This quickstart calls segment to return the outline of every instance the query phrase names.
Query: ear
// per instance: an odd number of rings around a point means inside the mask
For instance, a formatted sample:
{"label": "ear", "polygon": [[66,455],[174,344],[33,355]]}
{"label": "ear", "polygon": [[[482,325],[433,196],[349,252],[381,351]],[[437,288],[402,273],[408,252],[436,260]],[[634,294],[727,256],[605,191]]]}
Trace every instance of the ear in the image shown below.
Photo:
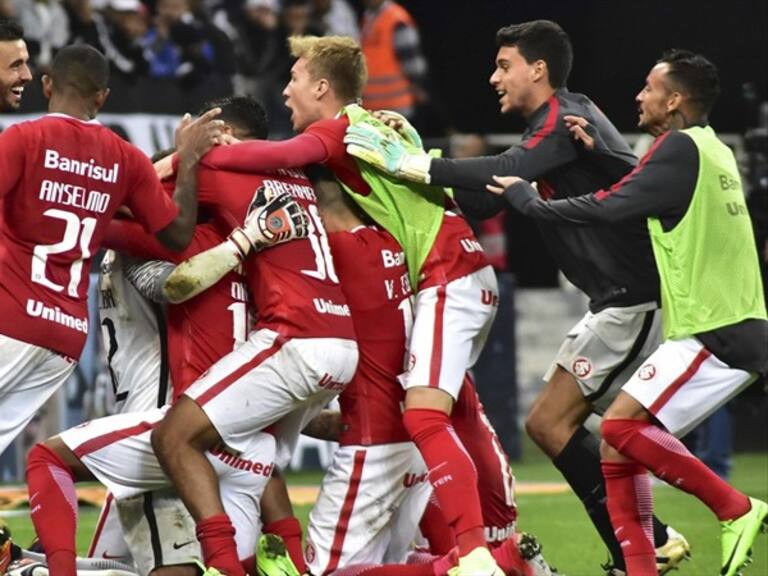
{"label": "ear", "polygon": [[316,100],[322,99],[330,90],[330,85],[327,79],[321,79],[316,82],[314,89],[314,95]]}
{"label": "ear", "polygon": [[539,82],[548,78],[548,68],[546,62],[543,60],[536,60],[531,66],[531,78],[533,82]]}
{"label": "ear", "polygon": [[44,73],[41,78],[42,90],[45,98],[48,100],[51,98],[53,90],[53,81],[50,75]]}
{"label": "ear", "polygon": [[668,115],[680,109],[682,103],[684,99],[682,94],[676,91],[672,91],[668,96],[666,104],[666,109]]}
{"label": "ear", "polygon": [[97,109],[101,109],[105,103],[110,93],[109,87],[97,92],[95,98],[95,104]]}

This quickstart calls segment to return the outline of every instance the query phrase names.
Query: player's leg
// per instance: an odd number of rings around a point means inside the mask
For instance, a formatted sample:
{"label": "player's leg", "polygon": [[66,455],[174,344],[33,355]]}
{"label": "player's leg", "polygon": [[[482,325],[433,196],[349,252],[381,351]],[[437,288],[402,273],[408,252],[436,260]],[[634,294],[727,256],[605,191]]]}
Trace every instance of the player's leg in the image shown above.
{"label": "player's leg", "polygon": [[188,397],[181,396],[152,434],[152,446],[163,469],[175,487],[179,495],[197,524],[197,536],[201,544],[206,565],[216,567],[231,575],[244,574],[238,560],[234,541],[235,529],[225,512],[220,498],[218,477],[205,455],[206,451],[221,443],[221,437],[201,407]]}
{"label": "player's leg", "polygon": [[[611,560],[606,569],[624,569],[621,549],[613,531],[605,504],[605,485],[600,466],[599,441],[582,424],[593,410],[603,411],[617,395],[621,386],[661,342],[661,314],[654,303],[625,308],[608,308],[595,314],[589,313],[570,331],[549,371],[547,383],[530,410],[526,423],[527,432],[550,458],[582,502],[591,520],[610,552]],[[659,548],[660,564],[672,568],[684,558],[688,550],[687,542],[681,536],[674,543],[669,540],[667,526],[653,516],[654,545]],[[670,551],[666,548],[676,543],[680,544]]]}
{"label": "player's leg", "polygon": [[51,570],[63,576],[76,575],[76,544],[77,502],[74,485],[78,481],[95,479],[91,474],[59,437],[55,437],[43,443],[36,444],[28,454],[26,477],[30,499],[31,510],[30,515],[41,544],[45,551],[48,564]]}
{"label": "player's leg", "polygon": [[406,394],[403,418],[404,424],[430,470],[430,478],[445,518],[455,536],[463,564],[477,563],[487,567],[488,575],[498,570],[488,551],[485,543],[475,467],[450,423],[450,415],[454,401],[458,396],[465,373],[479,353],[494,316],[497,290],[495,277],[492,268],[488,267],[450,283],[420,290],[416,298],[414,323],[409,348],[409,370],[405,378]]}
{"label": "player's leg", "polygon": [[288,494],[287,486],[283,477],[279,470],[275,469],[264,491],[261,501],[261,516],[263,523],[263,533],[276,535],[282,539],[288,554],[296,569],[303,574],[307,571],[302,548],[302,531],[300,523],[293,510]]}
{"label": "player's leg", "polygon": [[113,559],[128,565],[133,563],[128,546],[124,538],[114,495],[108,492],[102,507],[87,554],[91,558]]}
{"label": "player's leg", "polygon": [[647,536],[651,509],[650,490],[646,469],[678,488],[694,495],[710,508],[723,524],[724,574],[734,574],[739,570],[756,535],[768,512],[768,506],[737,491],[689,452],[676,437],[685,433],[741,391],[754,379],[748,372],[729,367],[713,355],[695,338],[665,342],[635,374],[609,409],[603,421],[603,468],[607,483],[608,505],[614,527],[630,542],[623,547],[628,568],[642,569],[655,563],[652,545]]}
{"label": "player's leg", "polygon": [[67,379],[75,368],[76,362],[44,348],[32,345],[0,334],[0,411],[3,416],[0,420],[0,454],[4,451],[44,404]]}

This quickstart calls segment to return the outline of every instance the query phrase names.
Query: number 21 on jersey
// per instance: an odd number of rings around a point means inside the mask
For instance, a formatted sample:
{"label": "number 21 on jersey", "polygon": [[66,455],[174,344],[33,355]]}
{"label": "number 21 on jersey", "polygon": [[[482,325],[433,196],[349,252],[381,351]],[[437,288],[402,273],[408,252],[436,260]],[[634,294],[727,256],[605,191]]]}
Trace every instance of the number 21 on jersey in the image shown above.
{"label": "number 21 on jersey", "polygon": [[95,218],[85,218],[81,220],[76,214],[58,209],[49,209],[43,212],[43,216],[64,221],[65,227],[62,240],[53,244],[34,246],[31,270],[31,280],[56,292],[64,292],[64,286],[57,284],[48,278],[46,271],[49,255],[65,253],[79,246],[80,256],[72,261],[70,268],[70,276],[67,288],[67,294],[72,297],[77,297],[82,275],[83,261],[91,256],[90,249],[90,244],[97,222]]}

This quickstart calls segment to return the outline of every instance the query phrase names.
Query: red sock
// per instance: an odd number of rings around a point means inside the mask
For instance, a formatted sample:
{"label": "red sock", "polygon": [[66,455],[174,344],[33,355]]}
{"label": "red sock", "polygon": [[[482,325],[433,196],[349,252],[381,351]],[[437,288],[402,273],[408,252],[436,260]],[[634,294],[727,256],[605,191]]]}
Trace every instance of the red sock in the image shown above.
{"label": "red sock", "polygon": [[297,518],[293,517],[288,517],[268,524],[263,527],[263,532],[280,536],[284,542],[288,553],[295,566],[300,574],[307,572],[307,567],[304,560],[302,549],[302,533],[301,526]]}
{"label": "red sock", "polygon": [[223,572],[228,576],[246,576],[245,572],[239,561],[234,537],[235,530],[227,514],[218,514],[197,522],[196,533],[201,546],[206,567],[214,567]]}
{"label": "red sock", "polygon": [[45,551],[50,573],[59,576],[76,576],[76,549],[77,499],[74,487],[74,477],[68,466],[61,460],[57,454],[42,444],[36,444],[28,454],[26,477],[30,498],[31,518],[40,541]]}
{"label": "red sock", "polygon": [[441,510],[434,492],[430,498],[419,525],[422,534],[429,544],[429,551],[435,555],[442,556],[449,553],[456,545],[456,541],[454,536],[447,524]]}
{"label": "red sock", "polygon": [[514,534],[513,536],[505,540],[497,547],[491,549],[491,553],[499,567],[509,576],[533,576],[532,569],[521,556],[519,550],[517,543],[517,539]]}
{"label": "red sock", "polygon": [[645,468],[633,462],[620,462],[602,461],[602,471],[606,482],[607,506],[613,528],[621,547],[626,566],[628,576],[657,576],[655,552],[653,542],[652,515],[652,497],[649,477]]}
{"label": "red sock", "polygon": [[59,576],[75,576],[75,534],[77,534],[77,496],[75,492],[75,478],[69,468],[54,451],[42,444],[35,444],[27,457],[27,487],[29,494],[30,515],[43,548],[50,572]]}
{"label": "red sock", "polygon": [[697,497],[714,512],[719,520],[726,520],[736,518],[748,512],[750,508],[749,498],[733,488],[688,451],[682,443],[668,432],[657,426],[637,420],[612,419],[603,421],[602,427],[603,437],[608,443],[625,456],[641,464],[657,476],[672,485]]}
{"label": "red sock", "polygon": [[446,414],[438,410],[424,409],[406,409],[403,416],[404,425],[420,452],[430,472],[429,477],[439,501],[443,516],[455,535],[460,555],[465,555],[475,548],[486,546],[477,485],[477,475],[474,465],[454,431]]}

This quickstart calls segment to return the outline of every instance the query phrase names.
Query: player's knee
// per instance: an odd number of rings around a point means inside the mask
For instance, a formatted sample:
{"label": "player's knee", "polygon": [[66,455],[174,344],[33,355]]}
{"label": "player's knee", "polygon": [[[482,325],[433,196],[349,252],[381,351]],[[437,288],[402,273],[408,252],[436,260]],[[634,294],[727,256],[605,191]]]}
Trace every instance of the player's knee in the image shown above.
{"label": "player's knee", "polygon": [[554,423],[550,422],[550,419],[545,411],[534,405],[529,412],[525,421],[525,429],[530,438],[539,446],[543,446],[548,443],[550,432]]}
{"label": "player's knee", "polygon": [[[603,441],[610,447],[620,452],[625,445],[638,430],[638,428],[644,426],[644,423],[636,420],[626,419],[614,419],[605,417],[601,424],[601,433]],[[601,456],[603,450],[601,445]]]}
{"label": "player's knee", "polygon": [[154,452],[160,460],[165,459],[170,453],[173,446],[176,442],[174,438],[172,429],[162,423],[152,430],[150,437],[151,444]]}
{"label": "player's knee", "polygon": [[41,442],[34,445],[27,455],[27,469],[28,471],[42,466],[48,468],[52,466],[65,469],[69,469],[58,454],[43,442]]}

